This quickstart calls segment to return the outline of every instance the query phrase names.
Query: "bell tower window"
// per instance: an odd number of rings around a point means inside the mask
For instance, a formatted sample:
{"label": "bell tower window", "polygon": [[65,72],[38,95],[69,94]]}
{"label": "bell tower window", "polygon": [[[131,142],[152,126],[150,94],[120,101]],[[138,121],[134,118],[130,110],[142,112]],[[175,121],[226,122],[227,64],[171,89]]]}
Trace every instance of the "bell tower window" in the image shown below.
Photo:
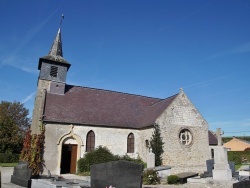
{"label": "bell tower window", "polygon": [[56,66],[51,66],[50,72],[50,76],[56,78],[57,78],[58,72],[58,67]]}

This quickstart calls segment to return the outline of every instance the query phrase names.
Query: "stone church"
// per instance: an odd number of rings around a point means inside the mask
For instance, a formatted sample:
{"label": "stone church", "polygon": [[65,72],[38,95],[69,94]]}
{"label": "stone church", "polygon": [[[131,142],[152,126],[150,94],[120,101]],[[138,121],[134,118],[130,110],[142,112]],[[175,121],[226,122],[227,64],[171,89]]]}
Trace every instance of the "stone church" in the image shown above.
{"label": "stone church", "polygon": [[120,155],[127,155],[134,158],[140,157],[146,163],[146,158],[149,151],[149,142],[152,136],[154,124],[158,124],[160,128],[162,137],[164,142],[163,164],[171,166],[173,173],[186,171],[203,172],[206,168],[206,160],[209,159],[209,149],[208,124],[196,108],[189,99],[182,89],[177,94],[163,99],[106,90],[72,85],[66,84],[67,73],[71,65],[68,61],[63,58],[61,35],[60,27],[48,55],[40,58],[38,63],[39,75],[31,128],[32,133],[39,133],[39,126],[42,122],[45,126],[45,149],[44,158],[46,167],[52,174],[75,173],[77,170],[77,160],[84,156],[84,154],[95,149],[99,146],[106,146],[113,154]]}

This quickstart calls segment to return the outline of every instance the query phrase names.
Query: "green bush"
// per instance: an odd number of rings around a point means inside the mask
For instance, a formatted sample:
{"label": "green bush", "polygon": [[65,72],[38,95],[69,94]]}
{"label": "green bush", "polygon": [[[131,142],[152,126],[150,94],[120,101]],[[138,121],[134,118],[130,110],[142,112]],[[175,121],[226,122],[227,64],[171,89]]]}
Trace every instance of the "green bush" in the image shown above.
{"label": "green bush", "polygon": [[105,147],[99,147],[93,151],[86,153],[84,157],[78,160],[77,164],[78,168],[78,174],[82,174],[84,172],[89,172],[90,170],[90,166],[94,164],[104,163],[107,162],[120,160],[124,160],[136,163],[143,164],[145,168],[146,164],[140,158],[136,159],[134,159],[128,156],[129,155],[122,156],[114,155]]}
{"label": "green bush", "polygon": [[175,175],[169,175],[167,178],[168,185],[169,184],[178,184],[179,182],[179,177]]}
{"label": "green bush", "polygon": [[147,164],[140,158],[135,159],[128,156],[129,155],[125,155],[123,156],[116,156],[118,160],[124,160],[136,163],[141,164],[144,166],[145,169],[147,166]]}
{"label": "green bush", "polygon": [[90,171],[90,165],[102,163],[117,160],[117,157],[112,154],[106,147],[98,147],[96,150],[89,152],[85,154],[84,158],[79,159],[77,163],[78,165],[78,173],[80,173]]}
{"label": "green bush", "polygon": [[0,163],[16,163],[20,160],[19,159],[20,154],[6,153],[0,153]]}
{"label": "green bush", "polygon": [[247,160],[249,163],[250,159],[250,151],[228,151],[228,161],[232,161],[236,163],[234,164],[242,164],[242,158],[248,159]]}
{"label": "green bush", "polygon": [[153,170],[147,170],[143,172],[143,184],[146,185],[155,185],[160,183],[160,178],[158,176],[157,172]]}

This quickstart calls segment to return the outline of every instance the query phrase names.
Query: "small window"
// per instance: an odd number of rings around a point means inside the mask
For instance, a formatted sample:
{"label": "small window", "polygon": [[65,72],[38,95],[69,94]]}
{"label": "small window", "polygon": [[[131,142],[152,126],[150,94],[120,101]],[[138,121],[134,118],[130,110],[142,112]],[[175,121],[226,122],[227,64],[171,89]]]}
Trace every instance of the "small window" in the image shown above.
{"label": "small window", "polygon": [[133,133],[131,133],[128,135],[127,142],[127,153],[134,153],[134,137]]}
{"label": "small window", "polygon": [[182,145],[187,146],[191,145],[192,141],[192,136],[191,132],[187,129],[182,129],[179,134],[179,138],[180,142]]}
{"label": "small window", "polygon": [[211,149],[211,156],[213,160],[214,157],[214,149]]}
{"label": "small window", "polygon": [[94,150],[95,146],[95,135],[93,131],[89,131],[87,135],[86,144],[86,152],[89,152]]}
{"label": "small window", "polygon": [[58,72],[58,67],[56,66],[51,66],[50,75],[51,77],[55,77],[56,79]]}

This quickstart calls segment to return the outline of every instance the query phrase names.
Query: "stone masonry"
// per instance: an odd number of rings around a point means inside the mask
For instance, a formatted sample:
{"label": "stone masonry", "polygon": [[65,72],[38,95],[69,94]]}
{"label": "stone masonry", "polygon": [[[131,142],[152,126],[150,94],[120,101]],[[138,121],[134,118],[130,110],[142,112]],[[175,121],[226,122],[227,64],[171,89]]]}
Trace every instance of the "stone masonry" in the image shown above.
{"label": "stone masonry", "polygon": [[[209,157],[209,152],[208,129],[208,124],[195,107],[190,101],[187,97],[183,91],[178,96],[173,102],[158,119],[157,122],[160,126],[162,131],[161,133],[163,138],[164,145],[163,164],[166,165],[172,166],[172,172],[175,173],[186,171],[203,172],[206,168],[206,161]],[[188,146],[184,146],[180,143],[179,134],[181,129],[187,129],[191,132],[192,136],[192,143]]]}
{"label": "stone masonry", "polygon": [[[172,166],[172,172],[175,173],[186,171],[202,172],[206,170],[206,160],[209,159],[208,134],[208,125],[184,93],[181,93],[168,109],[157,119],[157,122],[160,126],[164,144],[163,164],[165,165]],[[45,159],[47,168],[50,169],[52,174],[60,174],[61,149],[66,140],[70,138],[78,145],[78,159],[84,156],[86,149],[86,137],[88,132],[92,130],[95,134],[95,147],[102,146],[106,146],[114,155],[123,155],[127,154],[134,158],[140,157],[145,162],[149,150],[146,145],[146,140],[150,140],[152,136],[153,128],[144,129],[142,130],[128,129],[87,126],[51,124],[46,124],[45,147]],[[193,139],[190,146],[183,146],[179,140],[179,133],[182,128],[187,128],[192,134]],[[135,153],[127,153],[127,138],[130,133],[133,133],[135,138]]]}

